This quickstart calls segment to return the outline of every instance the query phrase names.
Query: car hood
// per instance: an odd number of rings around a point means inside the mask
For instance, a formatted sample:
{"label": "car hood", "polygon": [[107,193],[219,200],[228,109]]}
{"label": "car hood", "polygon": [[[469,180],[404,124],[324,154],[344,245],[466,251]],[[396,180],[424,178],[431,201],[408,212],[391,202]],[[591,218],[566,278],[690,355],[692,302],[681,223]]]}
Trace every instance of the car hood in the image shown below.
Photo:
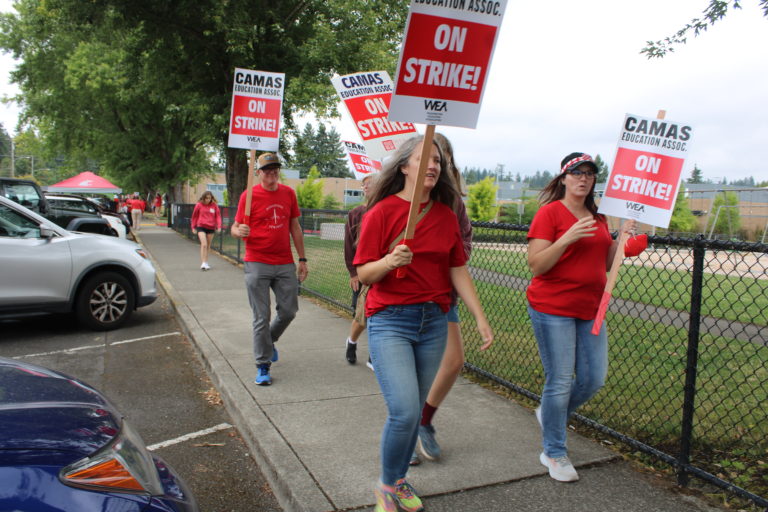
{"label": "car hood", "polygon": [[70,452],[73,456],[80,457],[89,455],[108,443],[119,433],[121,418],[118,412],[103,395],[81,381],[54,371],[18,361],[0,358],[0,459],[10,454],[7,450],[27,453],[31,458],[43,452]]}

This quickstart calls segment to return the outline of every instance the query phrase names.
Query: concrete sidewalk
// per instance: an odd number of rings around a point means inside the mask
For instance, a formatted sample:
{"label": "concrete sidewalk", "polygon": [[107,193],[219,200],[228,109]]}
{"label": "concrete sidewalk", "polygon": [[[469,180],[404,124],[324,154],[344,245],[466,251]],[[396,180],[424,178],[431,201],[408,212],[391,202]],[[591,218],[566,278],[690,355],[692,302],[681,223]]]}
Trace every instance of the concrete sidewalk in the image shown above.
{"label": "concrete sidewalk", "polygon": [[[358,350],[358,365],[349,365],[344,358],[344,345],[350,321],[302,297],[298,315],[278,343],[280,360],[272,365],[273,386],[261,387],[254,384],[255,369],[251,343],[251,314],[244,286],[242,268],[213,253],[209,272],[199,270],[199,246],[168,228],[144,224],[138,234],[141,244],[150,252],[158,272],[158,279],[177,310],[181,324],[196,346],[231,415],[286,511],[318,512],[372,508],[373,487],[379,476],[379,440],[386,412],[374,374],[363,364],[367,357],[365,337]],[[409,471],[409,478],[430,512],[462,510],[495,511],[567,510],[572,511],[698,511],[711,509],[696,500],[672,491],[670,483],[636,472],[612,452],[590,440],[571,434],[569,438],[570,455],[582,478],[577,484],[564,484],[553,481],[539,463],[540,433],[533,412],[461,378],[434,418],[444,456],[438,463],[425,462]]]}

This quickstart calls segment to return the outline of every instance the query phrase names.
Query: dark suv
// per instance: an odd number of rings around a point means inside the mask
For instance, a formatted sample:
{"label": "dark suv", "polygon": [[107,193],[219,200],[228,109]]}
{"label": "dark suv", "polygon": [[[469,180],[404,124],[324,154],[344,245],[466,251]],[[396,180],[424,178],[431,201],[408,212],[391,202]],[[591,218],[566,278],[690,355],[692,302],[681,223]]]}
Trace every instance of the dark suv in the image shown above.
{"label": "dark suv", "polygon": [[84,212],[72,212],[55,210],[50,206],[38,184],[34,181],[16,178],[0,178],[0,195],[5,197],[47,218],[62,227],[70,231],[118,236],[117,232],[111,227],[109,222],[97,213],[95,215]]}
{"label": "dark suv", "polygon": [[[130,232],[130,225],[124,215],[106,211],[101,205],[91,199],[72,194],[65,194],[46,192],[45,194],[48,210],[46,217],[58,225],[74,231],[83,231],[82,224],[87,223],[91,224],[100,220],[106,221],[111,229],[102,231],[100,227],[98,231],[89,229],[88,232],[97,232],[123,238]],[[80,223],[80,229],[68,228],[74,223]]]}
{"label": "dark suv", "polygon": [[14,178],[0,177],[0,195],[5,197],[41,215],[46,216],[48,212],[47,203],[42,191],[36,182],[29,180]]}

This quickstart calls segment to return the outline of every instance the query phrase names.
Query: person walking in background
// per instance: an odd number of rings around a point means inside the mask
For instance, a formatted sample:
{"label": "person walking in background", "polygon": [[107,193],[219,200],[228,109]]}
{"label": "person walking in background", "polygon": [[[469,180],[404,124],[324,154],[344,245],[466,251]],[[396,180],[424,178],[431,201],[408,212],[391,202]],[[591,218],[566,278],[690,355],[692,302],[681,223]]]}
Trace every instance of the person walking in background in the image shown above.
{"label": "person walking in background", "polygon": [[[376,177],[374,174],[368,174],[362,178],[363,203],[352,209],[348,214],[344,237],[344,260],[350,276],[350,286],[352,290],[352,310],[356,310],[361,287],[356,268],[353,263],[359,236],[360,225],[363,215],[367,209],[367,197]],[[349,335],[346,340],[346,360],[351,364],[355,364],[357,360],[357,342],[365,327],[352,318]],[[369,356],[367,365],[372,368],[371,360]]]}
{"label": "person walking in background", "polygon": [[[308,273],[302,229],[299,220],[300,213],[295,192],[291,188],[279,183],[280,161],[275,153],[265,153],[259,156],[257,165],[259,181],[252,189],[243,192],[239,200],[235,220],[231,228],[231,235],[245,240],[244,268],[246,289],[253,314],[253,348],[257,371],[255,381],[259,386],[272,384],[271,363],[278,361],[278,352],[274,345],[298,312],[298,282],[303,281]],[[270,289],[275,293],[276,316],[271,322]],[[298,274],[291,250],[291,239],[299,257]],[[251,194],[251,211],[245,212],[246,194]]]}
{"label": "person walking in background", "polygon": [[[598,335],[590,334],[618,242],[612,240],[605,217],[597,212],[594,191],[598,168],[589,155],[582,153],[571,153],[562,160],[560,173],[540,193],[541,207],[535,215],[528,233],[528,263],[534,277],[527,289],[528,309],[544,370],[545,380],[540,407],[536,409],[536,416],[542,429],[543,445],[540,460],[554,480],[569,482],[578,480],[578,475],[568,456],[566,441],[567,423],[570,416],[578,407],[589,400],[604,384],[608,366],[606,326],[604,322]],[[624,232],[634,231],[635,221],[628,221],[621,227]]]}
{"label": "person walking in background", "polygon": [[[414,237],[407,245],[397,243],[405,232],[411,197],[416,186],[423,138],[415,137],[405,141],[383,168],[362,221],[360,237],[354,261],[360,282],[371,285],[366,302],[368,343],[376,376],[386,403],[388,414],[381,437],[381,478],[375,489],[377,512],[395,512],[398,505],[404,510],[413,512],[423,510],[422,502],[405,478],[417,439],[421,411],[443,355],[447,333],[446,315],[451,305],[451,289],[455,288],[474,317],[484,343],[480,350],[488,349],[493,340],[493,334],[484,314],[465,263],[466,259],[457,219],[452,209],[460,195],[449,173],[444,172],[440,148],[433,143],[424,158],[429,158],[421,197],[413,198],[422,205]],[[394,270],[405,266],[406,276],[398,279]]]}
{"label": "person walking in background", "polygon": [[161,216],[163,203],[162,195],[159,192],[155,195],[153,208],[155,217],[158,218]]}
{"label": "person walking in background", "polygon": [[130,200],[129,205],[131,213],[132,221],[132,226],[135,231],[140,230],[140,227],[144,210],[146,209],[146,202],[142,200],[140,194],[137,192],[135,192],[133,197],[134,198]]}
{"label": "person walking in background", "polygon": [[[417,447],[422,456],[431,461],[439,460],[441,454],[441,449],[436,439],[436,432],[432,422],[433,416],[448,394],[462,370],[465,360],[463,344],[459,323],[457,296],[456,290],[451,290],[451,306],[447,314],[448,332],[445,351],[438,371],[423,408],[418,433]],[[466,194],[462,187],[460,171],[454,160],[452,145],[448,139],[440,133],[435,133],[435,141],[441,149],[444,160],[444,167],[453,179],[462,197]],[[453,208],[459,223],[460,232],[466,259],[469,260],[472,247],[472,227],[463,200],[459,196]],[[410,461],[410,465],[416,465],[421,462],[415,450]]]}
{"label": "person walking in background", "polygon": [[215,233],[221,233],[222,221],[220,210],[215,199],[211,191],[206,191],[201,196],[193,211],[191,222],[192,233],[198,236],[200,243],[201,270],[206,271],[211,268],[208,262],[208,254]]}

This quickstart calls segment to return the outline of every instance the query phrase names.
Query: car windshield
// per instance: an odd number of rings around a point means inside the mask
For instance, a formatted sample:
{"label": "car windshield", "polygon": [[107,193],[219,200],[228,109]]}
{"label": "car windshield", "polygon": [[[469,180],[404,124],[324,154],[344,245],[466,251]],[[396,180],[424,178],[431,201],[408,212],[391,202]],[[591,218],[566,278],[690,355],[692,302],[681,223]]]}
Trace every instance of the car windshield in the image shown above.
{"label": "car windshield", "polygon": [[0,203],[0,237],[23,238],[40,238],[40,227],[36,222],[22,215],[8,206]]}
{"label": "car windshield", "polygon": [[30,209],[35,209],[39,207],[40,199],[37,191],[33,185],[20,183],[16,184],[6,184],[5,186],[5,195],[10,199]]}
{"label": "car windshield", "polygon": [[97,214],[96,208],[91,204],[84,200],[71,199],[65,198],[57,198],[49,197],[47,200],[50,207],[58,209],[64,209],[72,211],[86,212],[92,214]]}

